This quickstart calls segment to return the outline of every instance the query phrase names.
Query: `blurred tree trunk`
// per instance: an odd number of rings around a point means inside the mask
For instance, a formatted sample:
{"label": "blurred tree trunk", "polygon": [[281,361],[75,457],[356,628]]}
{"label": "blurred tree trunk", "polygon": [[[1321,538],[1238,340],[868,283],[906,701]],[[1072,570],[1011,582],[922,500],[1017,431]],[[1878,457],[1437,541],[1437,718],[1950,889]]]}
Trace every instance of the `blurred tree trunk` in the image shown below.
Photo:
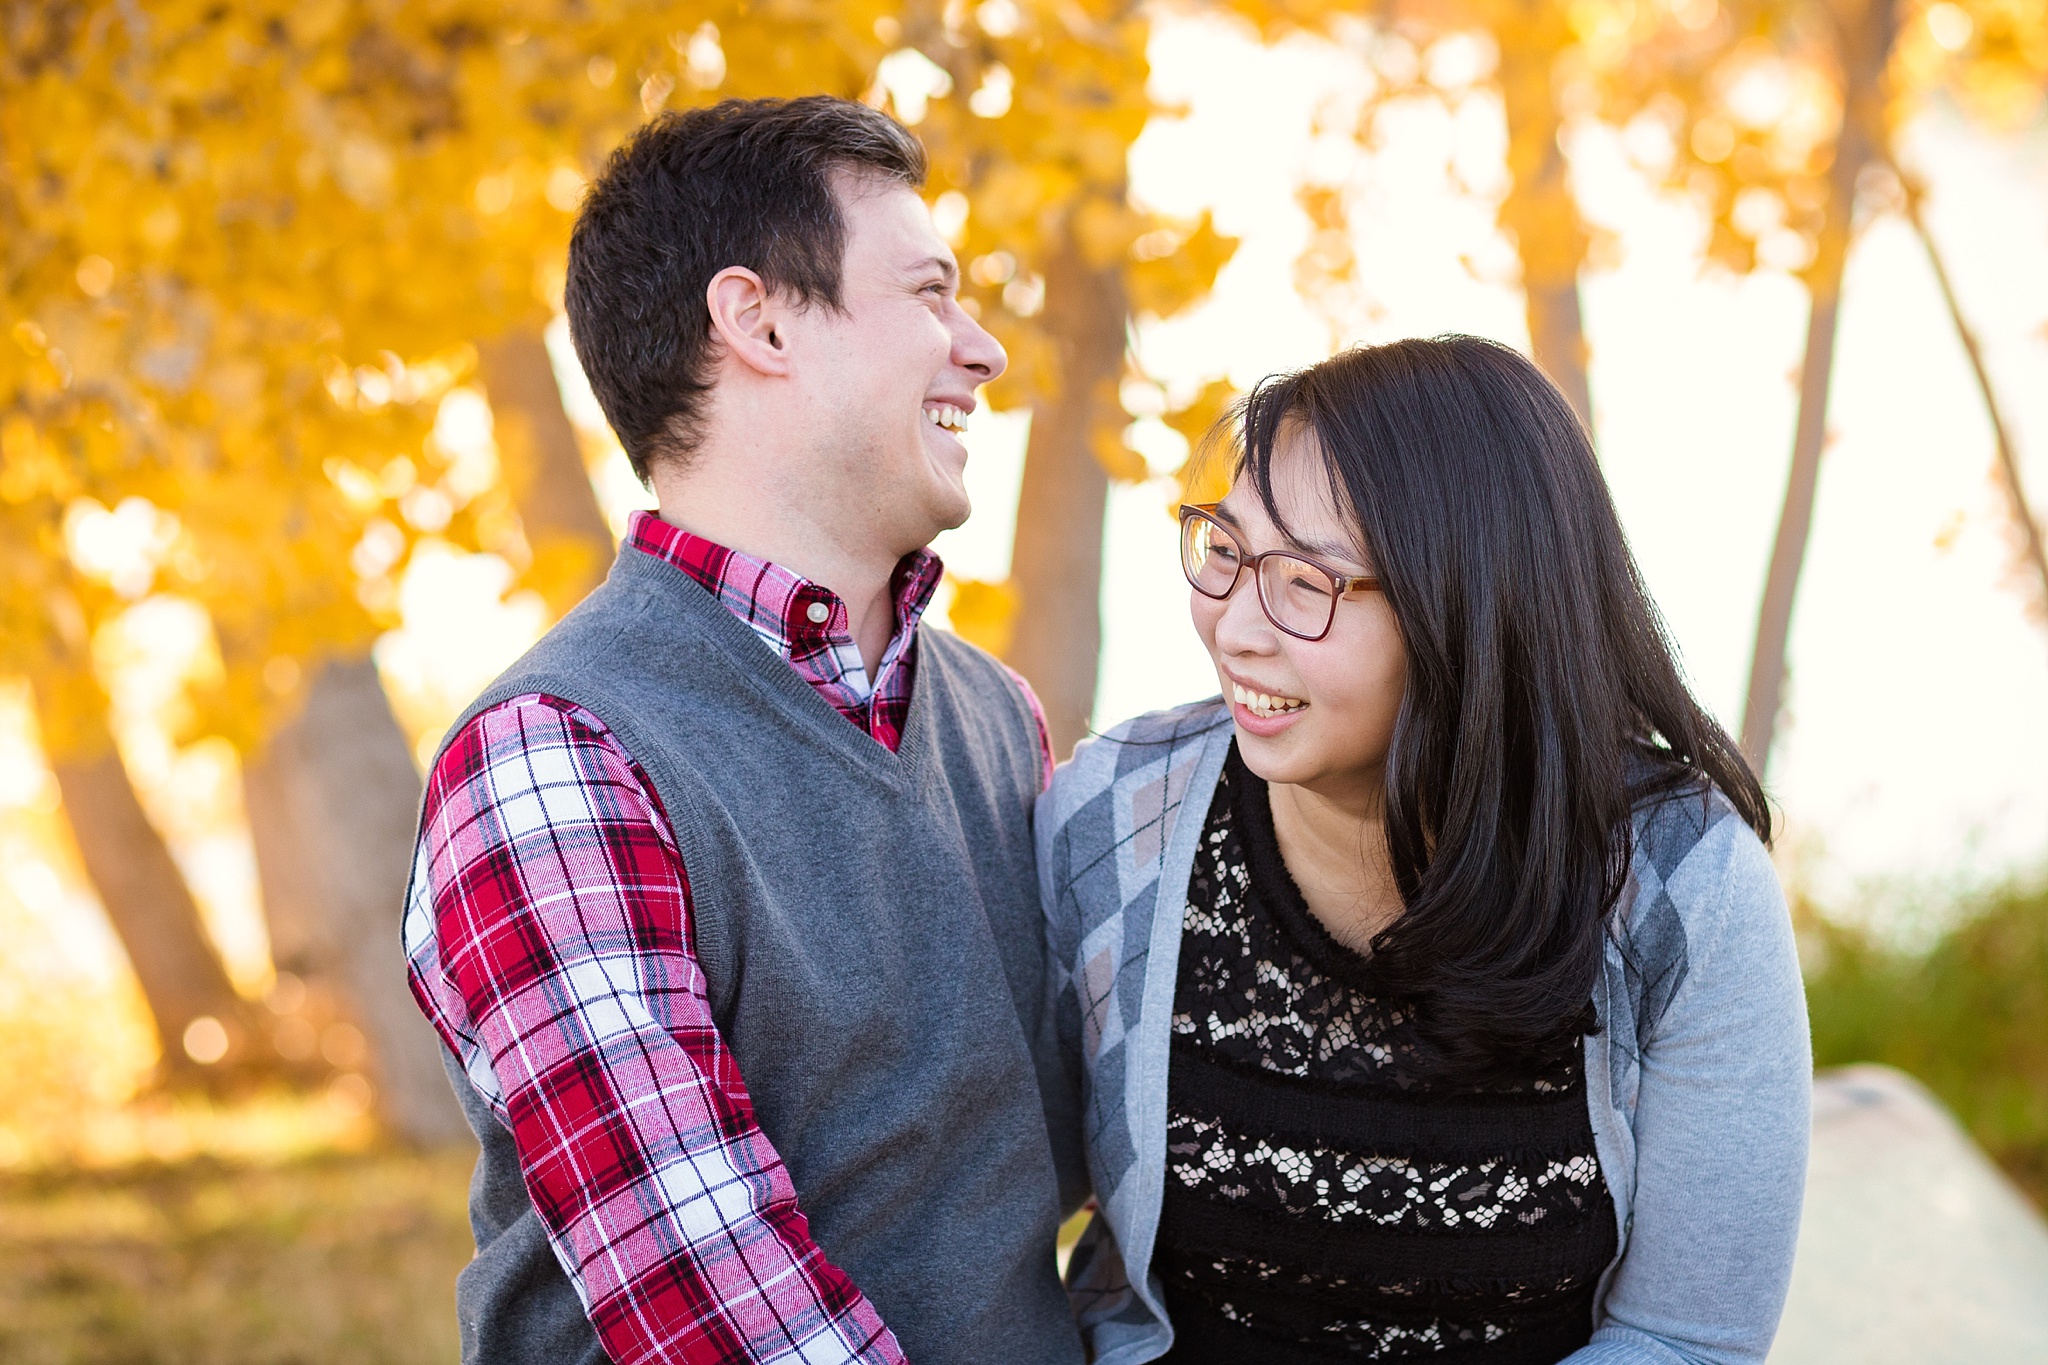
{"label": "blurred tree trunk", "polygon": [[1759,614],[1741,736],[1741,749],[1759,778],[1765,773],[1783,703],[1790,629],[1798,580],[1811,527],[1825,427],[1842,287],[1853,231],[1859,175],[1880,151],[1884,114],[1883,80],[1895,28],[1893,0],[1840,0],[1834,7],[1844,92],[1842,125],[1827,178],[1827,198],[1814,261],[1807,270],[1810,312],[1791,465]]}
{"label": "blurred tree trunk", "polygon": [[250,830],[273,965],[277,971],[309,980],[339,976],[335,952],[325,933],[326,914],[319,901],[319,889],[310,873],[304,843],[292,814],[284,753],[291,741],[286,736],[242,757],[244,803]]}
{"label": "blurred tree trunk", "polygon": [[1559,53],[1575,40],[1568,25],[1568,7],[1539,0],[1524,0],[1519,9],[1503,19],[1498,34],[1499,80],[1507,126],[1510,188],[1500,210],[1500,222],[1514,233],[1523,275],[1527,321],[1534,359],[1560,387],[1590,434],[1593,428],[1588,371],[1589,349],[1584,332],[1578,278],[1586,257],[1589,238],[1570,184],[1569,165],[1559,144],[1561,125],[1552,79]]}
{"label": "blurred tree trunk", "polygon": [[66,689],[37,678],[35,691],[54,773],[84,868],[136,975],[159,1036],[164,1074],[191,1078],[199,1071],[184,1047],[185,1030],[196,1020],[210,1016],[228,1032],[230,1064],[246,1060],[250,1042],[243,1006],[207,936],[196,903],[163,838],[147,818],[100,710],[81,704],[66,704],[59,691],[78,697],[98,697],[90,678],[79,678]]}
{"label": "blurred tree trunk", "polygon": [[1096,687],[1100,646],[1100,601],[1108,472],[1094,450],[1098,434],[1124,424],[1119,395],[1126,347],[1126,295],[1118,266],[1091,266],[1069,228],[1047,265],[1043,329],[1057,353],[1057,387],[1039,394],[1034,403],[1021,490],[1010,580],[1019,600],[1008,661],[1030,681],[1045,708],[1055,755],[1063,759],[1087,732]]}
{"label": "blurred tree trunk", "polygon": [[413,759],[368,656],[328,661],[312,678],[303,713],[274,737],[263,763],[281,798],[272,836],[299,846],[320,925],[308,942],[317,962],[324,949],[374,1052],[381,1113],[394,1132],[411,1143],[427,1145],[467,1140],[469,1133],[439,1060],[440,1041],[418,1010],[407,985],[401,922],[422,787]]}
{"label": "blurred tree trunk", "polygon": [[614,551],[613,541],[592,487],[575,430],[563,409],[559,387],[542,334],[536,330],[511,333],[478,345],[481,372],[492,410],[503,475],[513,498],[533,560],[528,576],[557,616],[565,612],[602,579]]}
{"label": "blurred tree trunk", "polygon": [[[439,1063],[439,1043],[407,990],[400,926],[422,787],[413,759],[368,656],[328,663],[314,675],[301,713],[243,761],[245,796],[275,965],[335,995],[370,1043],[383,1117],[402,1138],[424,1145],[465,1140],[468,1133]],[[600,579],[613,550],[541,333],[530,330],[478,345],[504,475],[533,557],[528,576],[558,615],[573,605]]]}

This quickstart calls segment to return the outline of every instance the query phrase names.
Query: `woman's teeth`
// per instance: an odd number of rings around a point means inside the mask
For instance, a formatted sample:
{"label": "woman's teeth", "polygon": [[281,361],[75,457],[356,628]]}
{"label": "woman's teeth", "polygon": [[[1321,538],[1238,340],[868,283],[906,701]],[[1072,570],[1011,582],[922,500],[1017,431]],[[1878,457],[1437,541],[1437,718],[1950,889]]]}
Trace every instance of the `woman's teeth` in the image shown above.
{"label": "woman's teeth", "polygon": [[1267,694],[1250,690],[1233,682],[1235,700],[1261,718],[1266,718],[1299,710],[1310,704],[1302,699]]}
{"label": "woman's teeth", "polygon": [[950,405],[941,405],[925,408],[928,420],[934,425],[956,433],[964,429],[966,413],[961,409]]}

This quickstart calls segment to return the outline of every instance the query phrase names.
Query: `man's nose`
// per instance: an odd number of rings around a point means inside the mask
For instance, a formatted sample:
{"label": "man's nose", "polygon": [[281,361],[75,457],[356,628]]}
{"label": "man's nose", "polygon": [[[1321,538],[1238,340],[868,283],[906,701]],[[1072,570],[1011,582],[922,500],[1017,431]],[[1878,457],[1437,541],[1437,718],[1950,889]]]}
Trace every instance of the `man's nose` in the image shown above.
{"label": "man's nose", "polygon": [[999,341],[962,307],[956,303],[956,321],[953,330],[952,360],[955,365],[974,374],[978,383],[988,383],[1000,376],[1007,369],[1007,354]]}

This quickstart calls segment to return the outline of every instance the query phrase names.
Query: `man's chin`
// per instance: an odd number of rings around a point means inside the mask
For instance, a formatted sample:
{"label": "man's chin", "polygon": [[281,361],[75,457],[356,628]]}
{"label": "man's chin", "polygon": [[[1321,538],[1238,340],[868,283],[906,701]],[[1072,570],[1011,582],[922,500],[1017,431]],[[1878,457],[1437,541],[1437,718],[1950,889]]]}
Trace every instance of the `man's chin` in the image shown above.
{"label": "man's chin", "polygon": [[927,508],[937,522],[939,531],[956,529],[965,523],[972,511],[964,480],[965,452],[957,453],[932,451],[928,446],[927,451],[930,462],[931,487],[927,497]]}
{"label": "man's chin", "polygon": [[934,500],[930,508],[934,528],[931,539],[941,533],[957,529],[966,523],[972,513],[971,505],[964,490],[949,490],[947,495]]}
{"label": "man's chin", "polygon": [[912,549],[927,547],[939,534],[959,528],[969,519],[971,504],[963,486],[936,476],[938,471],[931,471],[932,476],[919,487],[901,486],[891,505],[894,510],[888,537]]}

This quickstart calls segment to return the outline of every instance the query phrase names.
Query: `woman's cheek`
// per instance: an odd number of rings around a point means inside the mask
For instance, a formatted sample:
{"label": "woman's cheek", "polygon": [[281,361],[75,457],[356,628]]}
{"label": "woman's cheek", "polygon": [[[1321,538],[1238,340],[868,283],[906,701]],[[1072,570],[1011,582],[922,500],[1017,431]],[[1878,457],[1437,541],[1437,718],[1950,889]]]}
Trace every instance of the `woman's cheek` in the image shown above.
{"label": "woman's cheek", "polygon": [[1361,672],[1353,659],[1351,668],[1344,668],[1342,659],[1328,660],[1319,657],[1313,660],[1303,660],[1296,664],[1313,708],[1321,713],[1325,721],[1325,741],[1339,748],[1349,750],[1351,739],[1360,729],[1365,718],[1361,713],[1365,699],[1361,694]]}
{"label": "woman's cheek", "polygon": [[1309,689],[1311,701],[1324,713],[1325,726],[1321,737],[1342,764],[1374,765],[1384,760],[1405,690],[1405,657],[1396,634],[1378,630],[1359,630],[1331,637],[1298,655],[1296,665]]}
{"label": "woman's cheek", "polygon": [[1405,651],[1400,644],[1398,633],[1390,630],[1377,645],[1378,666],[1371,672],[1372,686],[1370,709],[1373,718],[1371,743],[1383,758],[1390,744],[1405,695],[1406,681]]}
{"label": "woman's cheek", "polygon": [[1211,655],[1212,662],[1217,662],[1216,629],[1224,604],[1216,601],[1190,588],[1190,616],[1195,629],[1205,649]]}

